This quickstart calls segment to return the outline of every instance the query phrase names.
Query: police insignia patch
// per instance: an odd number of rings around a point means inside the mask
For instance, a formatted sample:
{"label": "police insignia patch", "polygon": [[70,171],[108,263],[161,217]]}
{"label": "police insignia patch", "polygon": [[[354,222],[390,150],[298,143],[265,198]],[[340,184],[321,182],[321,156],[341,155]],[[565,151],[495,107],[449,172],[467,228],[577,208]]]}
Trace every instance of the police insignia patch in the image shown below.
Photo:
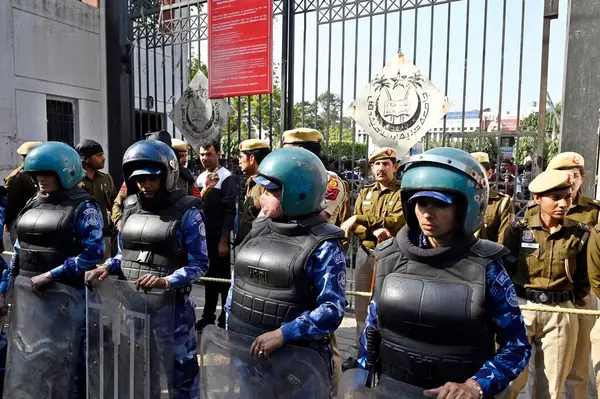
{"label": "police insignia patch", "polygon": [[339,273],[337,279],[338,286],[343,289],[347,288],[346,287],[346,275],[345,271],[343,271]]}
{"label": "police insignia patch", "polygon": [[506,293],[506,299],[510,306],[514,307],[518,307],[518,301],[514,285],[512,285],[507,288]]}
{"label": "police insignia patch", "polygon": [[534,236],[533,231],[532,231],[528,229],[526,230],[524,230],[522,234],[522,240],[525,242],[532,242],[535,240]]}
{"label": "police insignia patch", "polygon": [[95,208],[88,208],[84,210],[83,215],[85,223],[89,225],[90,226],[95,227],[99,225],[100,221],[100,216]]}
{"label": "police insignia patch", "polygon": [[325,199],[328,200],[334,200],[336,199],[338,195],[340,190],[336,188],[329,186],[328,185],[327,190],[325,195]]}

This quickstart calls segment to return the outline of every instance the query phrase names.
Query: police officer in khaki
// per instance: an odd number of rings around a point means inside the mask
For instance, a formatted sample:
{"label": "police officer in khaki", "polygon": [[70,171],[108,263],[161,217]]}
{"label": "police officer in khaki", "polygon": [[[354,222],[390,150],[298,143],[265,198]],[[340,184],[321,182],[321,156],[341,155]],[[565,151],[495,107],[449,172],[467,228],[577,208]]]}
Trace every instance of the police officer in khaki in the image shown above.
{"label": "police officer in khaki", "polygon": [[[344,181],[333,171],[328,169],[328,184],[323,206],[322,215],[327,218],[328,222],[339,225],[342,221],[339,220],[340,211],[343,207],[344,203],[348,201],[349,197],[349,185]],[[321,154],[323,137],[322,133],[317,130],[309,128],[297,128],[291,130],[285,131],[282,137],[282,147],[300,147],[311,151],[323,161],[323,158]],[[328,168],[328,162],[323,162],[326,168]]]}
{"label": "police officer in khaki", "polygon": [[23,172],[23,162],[28,153],[33,149],[42,144],[42,142],[25,142],[17,149],[17,153],[22,157],[22,163],[5,178],[5,187],[7,190],[8,202],[6,207],[6,211],[4,225],[4,230],[9,232],[11,243],[14,245],[17,238],[16,227],[17,216],[24,207],[27,202],[38,190],[37,185],[31,175]]}
{"label": "police officer in khaki", "polygon": [[187,167],[188,161],[188,151],[189,145],[185,141],[174,138],[171,141],[171,146],[177,156],[179,163],[179,175],[177,185],[177,187],[186,190],[188,195],[194,195],[199,196],[200,191],[196,184],[196,179]]}
{"label": "police officer in khaki", "polygon": [[[592,229],[588,243],[588,254],[587,258],[588,272],[592,293],[596,298],[594,299],[600,298],[600,225],[597,225]],[[591,343],[591,357],[595,378],[596,394],[596,398],[600,398],[600,318],[595,318],[595,323],[591,331],[590,337]]]}
{"label": "police officer in khaki", "polygon": [[[348,238],[352,232],[359,238],[361,244],[356,256],[355,287],[356,291],[371,291],[374,262],[374,249],[377,243],[395,236],[405,223],[400,196],[400,183],[395,177],[398,167],[396,149],[384,147],[373,153],[369,159],[370,166],[376,182],[363,188],[356,199],[353,215],[340,226]],[[369,298],[356,296],[355,314],[357,325],[356,335],[358,341],[365,326]],[[350,368],[354,360],[350,359],[343,365]]]}
{"label": "police officer in khaki", "polygon": [[[321,215],[325,217],[329,223],[338,225],[343,221],[340,221],[341,211],[349,199],[349,185],[338,176],[335,172],[328,170],[328,183],[324,201],[323,199]],[[317,156],[323,161],[321,154],[323,137],[322,133],[317,130],[309,128],[297,128],[283,132],[282,139],[282,147],[300,147],[310,151]],[[332,391],[337,393],[337,385],[342,373],[342,364],[336,336],[334,332],[331,337],[331,347],[334,366],[334,370],[332,378]],[[323,162],[327,169],[329,163]]]}
{"label": "police officer in khaki", "polygon": [[[506,231],[504,244],[516,259],[515,263],[505,265],[514,283],[520,305],[542,305],[547,307],[573,309],[575,304],[582,305],[590,290],[586,264],[586,253],[590,227],[565,217],[572,204],[573,178],[570,173],[558,170],[550,170],[542,173],[531,182],[529,188],[540,210],[535,214],[512,224]],[[573,363],[578,330],[577,315],[525,310],[522,312],[530,342],[535,346],[535,397],[542,399],[557,399],[562,397],[567,377]],[[528,370],[524,370],[513,382],[505,392],[503,397],[516,398],[527,383]]]}
{"label": "police officer in khaki", "polygon": [[[551,159],[546,170],[563,170],[572,174],[573,178],[573,203],[567,214],[568,218],[586,225],[593,226],[597,225],[599,221],[600,201],[583,196],[581,188],[586,176],[584,168],[585,164],[584,158],[580,154],[573,152],[563,152]],[[594,316],[579,316],[579,326],[574,363],[567,379],[566,392],[567,398],[584,399],[588,397],[589,366],[591,349],[590,334],[596,320]],[[580,308],[597,310],[597,297],[591,293],[585,300],[585,304]],[[539,211],[539,206],[534,202],[529,204],[524,217],[528,217]]]}
{"label": "police officer in khaki", "polygon": [[262,186],[255,183],[253,179],[258,175],[258,168],[263,159],[271,152],[268,143],[258,139],[249,139],[240,143],[239,148],[240,152],[239,157],[239,166],[245,178],[243,202],[241,201],[240,219],[239,223],[240,227],[234,243],[235,246],[239,245],[244,239],[252,227],[252,223],[258,216],[261,210],[260,201],[261,195],[266,191]]}
{"label": "police officer in khaki", "polygon": [[114,202],[117,194],[113,180],[111,176],[100,171],[105,167],[105,157],[103,147],[96,141],[90,139],[86,139],[77,144],[75,148],[80,156],[85,173],[84,177],[80,184],[87,193],[94,197],[100,207],[103,219],[103,232],[105,245],[104,260],[111,256],[111,232],[109,220],[109,214],[112,210]]}
{"label": "police officer in khaki", "polygon": [[[480,238],[503,244],[504,234],[509,225],[511,220],[514,215],[514,207],[512,199],[507,195],[490,188],[489,193],[488,206],[485,213],[484,226],[475,234]],[[487,172],[488,179],[492,179],[493,169],[490,163],[488,154],[484,152],[476,152],[471,154],[476,160],[480,162]]]}

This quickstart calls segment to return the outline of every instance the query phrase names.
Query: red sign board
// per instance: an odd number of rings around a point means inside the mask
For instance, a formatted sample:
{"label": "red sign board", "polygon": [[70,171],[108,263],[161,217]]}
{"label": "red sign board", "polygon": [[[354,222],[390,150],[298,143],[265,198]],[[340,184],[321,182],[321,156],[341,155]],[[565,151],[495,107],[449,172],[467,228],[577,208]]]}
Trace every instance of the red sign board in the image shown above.
{"label": "red sign board", "polygon": [[209,89],[209,98],[217,98],[237,96],[243,96],[272,93],[272,28],[273,0],[208,0],[208,9],[209,21],[208,25]]}

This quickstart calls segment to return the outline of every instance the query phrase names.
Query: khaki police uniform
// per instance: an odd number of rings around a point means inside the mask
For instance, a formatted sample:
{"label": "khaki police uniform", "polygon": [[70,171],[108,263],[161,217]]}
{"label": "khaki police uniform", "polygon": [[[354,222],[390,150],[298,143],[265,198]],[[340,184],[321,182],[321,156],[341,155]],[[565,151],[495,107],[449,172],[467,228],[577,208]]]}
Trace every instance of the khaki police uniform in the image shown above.
{"label": "khaki police uniform", "polygon": [[[588,244],[587,264],[588,268],[588,273],[592,292],[595,296],[600,298],[600,225],[596,225],[594,229],[591,232]],[[592,352],[591,353],[594,374],[595,376],[596,398],[600,397],[600,322],[597,321],[593,327],[590,335]]]}
{"label": "khaki police uniform", "polygon": [[[5,224],[9,229],[11,243],[14,245],[17,239],[16,228],[17,217],[28,201],[33,195],[37,193],[38,189],[36,182],[31,175],[23,172],[23,164],[11,172],[4,180],[7,191],[7,195],[8,201],[5,212]],[[17,153],[24,158],[31,150],[42,144],[42,142],[25,142],[17,149]]]}
{"label": "khaki police uniform", "polygon": [[[92,180],[86,173],[82,181],[83,187],[86,192],[95,198],[99,205],[102,213],[104,226],[103,233],[105,237],[109,237],[110,224],[108,218],[108,213],[112,211],[114,201],[117,196],[117,194],[112,177],[104,172],[96,171]],[[110,255],[110,251],[109,253],[105,255]]]}
{"label": "khaki police uniform", "polygon": [[[480,238],[496,242],[502,244],[505,232],[514,216],[514,205],[512,199],[508,195],[501,193],[494,189],[490,189],[488,203],[484,219],[484,224],[481,229],[476,235]],[[470,154],[481,163],[485,162],[489,163],[489,155],[484,152],[476,152]]]}
{"label": "khaki police uniform", "polygon": [[[239,219],[240,227],[234,244],[239,245],[252,228],[252,224],[259,214],[261,209],[260,202],[260,197],[266,190],[261,186],[255,183],[253,179],[257,175],[247,176],[244,188],[244,194],[243,201],[241,205],[240,220]],[[263,149],[270,149],[268,143],[258,139],[249,139],[240,143],[239,148],[241,152]]]}
{"label": "khaki police uniform", "polygon": [[[514,264],[506,264],[506,268],[514,283],[518,298],[519,305],[537,305],[541,304],[550,308],[574,308],[576,303],[582,303],[589,292],[589,281],[587,277],[586,258],[587,242],[590,232],[590,227],[567,218],[556,228],[551,231],[546,230],[539,213],[514,223],[507,229],[504,244],[517,260]],[[566,380],[573,363],[578,330],[578,318],[574,315],[533,311],[522,311],[530,342],[535,348],[535,364],[534,369],[536,398],[561,399]],[[552,170],[544,172],[534,179],[529,187],[531,192],[540,194],[569,187],[572,183],[571,174],[562,171]],[[527,367],[511,384],[502,397],[516,398],[521,390],[526,386],[529,372]]]}
{"label": "khaki police uniform", "polygon": [[[374,249],[377,244],[377,238],[373,235],[374,231],[380,228],[386,228],[394,237],[405,223],[400,194],[400,182],[394,178],[387,188],[376,182],[363,188],[359,194],[355,203],[354,212],[356,219],[356,226],[353,233],[362,241],[356,257],[355,290],[370,292],[372,283],[374,264]],[[355,301],[355,314],[357,325],[356,337],[358,342],[361,333],[365,327],[369,298],[356,296]],[[391,159],[395,162],[397,154],[395,150],[384,147],[377,151],[369,158],[370,164],[378,160]]]}
{"label": "khaki police uniform", "polygon": [[[578,316],[579,326],[575,358],[573,367],[567,379],[566,392],[567,399],[584,399],[588,397],[589,366],[592,345],[598,346],[597,352],[600,353],[600,335],[595,339],[591,339],[591,333],[597,318],[592,316]],[[595,226],[599,221],[600,201],[585,197],[576,192],[577,196],[567,214],[568,218],[586,225]],[[570,169],[578,167],[584,168],[584,159],[580,154],[573,152],[566,152],[556,155],[549,163],[546,170],[553,170]],[[583,309],[597,310],[598,301],[596,295],[591,293],[585,300],[585,305],[575,307]],[[539,212],[539,207],[533,200],[526,208],[525,218]],[[593,363],[600,364],[600,355]],[[598,328],[600,333],[600,324]]]}
{"label": "khaki police uniform", "polygon": [[[328,182],[326,194],[322,205],[323,209],[329,216],[327,219],[329,223],[336,224],[341,209],[350,196],[347,187],[335,172],[328,171]],[[323,135],[317,130],[309,128],[299,128],[285,131],[282,137],[282,144],[300,145],[303,143],[321,143],[323,140]],[[337,392],[338,384],[342,374],[342,363],[337,341],[336,335],[334,332],[331,336],[331,345],[333,365],[334,369],[332,379],[332,392]]]}
{"label": "khaki police uniform", "polygon": [[124,205],[124,201],[127,196],[127,188],[125,183],[123,183],[115,199],[112,209],[111,217],[114,224],[120,231],[120,224],[123,213]]}
{"label": "khaki police uniform", "polygon": [[323,210],[328,214],[328,223],[337,224],[339,215],[342,208],[349,198],[349,194],[347,186],[343,180],[333,171],[328,171],[328,180],[327,189],[323,205]]}

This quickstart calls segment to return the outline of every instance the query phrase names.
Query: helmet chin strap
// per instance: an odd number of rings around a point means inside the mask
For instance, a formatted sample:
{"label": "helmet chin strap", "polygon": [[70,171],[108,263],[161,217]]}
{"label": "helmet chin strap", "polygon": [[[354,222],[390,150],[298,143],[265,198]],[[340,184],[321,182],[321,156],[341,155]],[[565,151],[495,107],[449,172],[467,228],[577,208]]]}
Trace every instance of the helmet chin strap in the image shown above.
{"label": "helmet chin strap", "polygon": [[161,186],[154,197],[155,198],[147,198],[138,190],[137,194],[141,208],[147,210],[151,210],[162,209],[167,203],[167,193],[165,189]]}

